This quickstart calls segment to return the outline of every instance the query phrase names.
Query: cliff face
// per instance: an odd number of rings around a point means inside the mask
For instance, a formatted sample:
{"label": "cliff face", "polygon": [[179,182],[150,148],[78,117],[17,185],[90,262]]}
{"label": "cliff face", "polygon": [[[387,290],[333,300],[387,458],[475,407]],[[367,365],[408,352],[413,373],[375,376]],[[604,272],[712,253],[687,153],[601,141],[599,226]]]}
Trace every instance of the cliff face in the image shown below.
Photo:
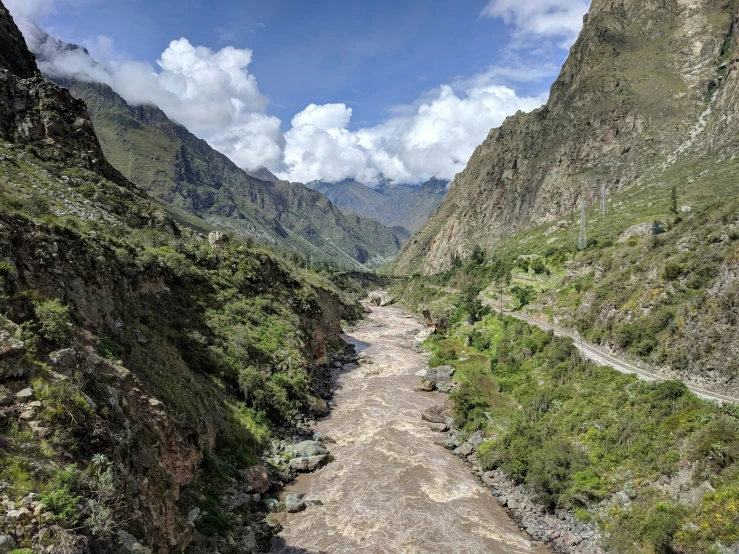
{"label": "cliff face", "polygon": [[733,34],[733,10],[728,0],[595,0],[586,18],[584,27],[551,91],[549,103],[535,112],[511,116],[478,147],[465,170],[457,175],[445,199],[424,228],[405,245],[393,264],[396,272],[436,272],[448,268],[453,255],[468,256],[474,245],[493,249],[500,238],[537,224],[556,220],[579,207],[582,201],[588,206],[598,201],[603,186],[611,194],[639,182],[641,176],[700,143],[692,137],[706,129],[699,123],[718,87],[717,110],[727,105],[724,127],[733,122],[728,89],[733,85],[733,66],[724,82],[719,60],[736,40]]}
{"label": "cliff face", "polygon": [[[331,385],[326,364],[342,352],[340,320],[356,317],[353,305],[343,302],[337,291],[314,274],[312,285],[302,281],[291,267],[267,252],[213,237],[212,243],[189,229],[179,230],[167,215],[107,162],[83,102],[28,67],[32,57],[0,1],[0,236],[0,495],[0,551],[68,553],[181,552],[194,540],[194,552],[231,551],[245,553],[268,549],[270,528],[259,508],[265,494],[280,487],[286,473],[268,474],[264,466],[252,471],[280,422],[284,434],[295,432],[294,421],[326,414]],[[153,109],[146,117],[162,117]]]}

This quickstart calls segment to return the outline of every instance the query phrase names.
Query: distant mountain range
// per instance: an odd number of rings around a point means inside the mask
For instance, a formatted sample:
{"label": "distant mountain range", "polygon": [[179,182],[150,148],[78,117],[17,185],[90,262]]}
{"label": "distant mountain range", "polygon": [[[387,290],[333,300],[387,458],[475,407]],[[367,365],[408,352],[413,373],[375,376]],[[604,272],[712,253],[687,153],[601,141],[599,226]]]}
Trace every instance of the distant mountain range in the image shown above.
{"label": "distant mountain range", "polygon": [[385,184],[372,188],[353,180],[346,180],[335,183],[330,183],[323,181],[316,181],[306,184],[310,188],[319,191],[335,204],[341,207],[344,213],[354,213],[374,219],[392,228],[397,229],[396,233],[403,243],[413,233],[419,230],[426,222],[445,197],[449,182],[437,179],[432,179],[418,187],[406,185],[391,185]]}
{"label": "distant mountain range", "polygon": [[[272,173],[265,169],[247,173],[178,123],[174,122],[155,105],[131,106],[108,85],[92,82],[89,75],[82,74],[73,78],[48,75],[79,99],[84,100],[106,157],[115,169],[140,186],[161,203],[177,221],[207,231],[217,228],[252,237],[280,248],[311,255],[314,261],[328,262],[338,266],[366,269],[375,267],[387,261],[399,251],[401,241],[391,229],[358,213],[345,213],[320,193],[301,184],[278,180]],[[49,66],[56,53],[73,50],[87,51],[44,34],[35,53],[42,71]],[[401,238],[407,239],[408,234],[401,230]]]}

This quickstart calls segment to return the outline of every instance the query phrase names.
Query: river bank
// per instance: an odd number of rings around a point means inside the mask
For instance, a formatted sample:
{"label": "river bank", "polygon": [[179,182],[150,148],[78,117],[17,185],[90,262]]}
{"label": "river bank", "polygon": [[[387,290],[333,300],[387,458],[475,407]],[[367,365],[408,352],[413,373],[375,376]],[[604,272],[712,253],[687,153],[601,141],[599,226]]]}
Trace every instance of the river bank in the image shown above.
{"label": "river bank", "polygon": [[277,515],[284,530],[273,540],[272,553],[398,552],[419,553],[455,552],[461,554],[547,552],[547,548],[533,541],[516,526],[484,484],[466,469],[464,462],[436,444],[440,435],[420,418],[423,411],[443,402],[446,396],[439,393],[417,392],[417,372],[425,367],[426,357],[414,348],[414,337],[425,327],[401,309],[392,307],[373,307],[367,321],[347,332],[346,340],[355,346],[360,361],[331,369],[335,392],[331,414],[316,424],[315,429],[322,437],[334,461],[312,473],[301,475],[285,488],[284,495],[305,495],[299,499],[306,504],[304,511],[294,514],[282,512]]}

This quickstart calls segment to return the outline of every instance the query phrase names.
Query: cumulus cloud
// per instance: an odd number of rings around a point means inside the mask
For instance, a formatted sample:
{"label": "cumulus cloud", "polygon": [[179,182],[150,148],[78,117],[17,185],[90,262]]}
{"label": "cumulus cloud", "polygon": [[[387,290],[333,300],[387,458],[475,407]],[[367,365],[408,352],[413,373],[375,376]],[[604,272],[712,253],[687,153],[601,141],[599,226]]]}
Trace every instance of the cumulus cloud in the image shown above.
{"label": "cumulus cloud", "polygon": [[107,63],[101,63],[92,58],[86,50],[69,46],[50,36],[28,20],[23,20],[21,27],[30,48],[37,56],[40,70],[52,78],[71,78],[107,84],[132,105],[153,104],[158,106],[172,119],[180,123],[245,169],[254,169],[264,166],[276,167],[281,161],[284,142],[278,118],[266,114],[268,100],[260,92],[256,78],[248,72],[253,51],[229,46],[217,51],[201,46],[194,46],[185,38],[173,40],[160,56],[155,67],[147,63],[126,60],[114,51],[112,39],[100,35],[85,43]]}
{"label": "cumulus cloud", "polygon": [[[101,35],[82,41],[101,62],[97,61],[82,48],[72,48],[49,36],[29,21],[52,13],[61,6],[75,6],[91,0],[5,0],[14,16],[26,18],[21,27],[45,74],[59,78],[70,77],[108,84],[132,105],[153,104],[247,170],[266,166],[285,180],[308,182],[315,180],[339,181],[348,177],[373,186],[383,180],[414,184],[432,177],[451,179],[464,168],[474,150],[492,129],[517,110],[530,111],[546,101],[546,96],[519,96],[511,86],[512,82],[536,81],[554,69],[542,58],[535,64],[505,64],[493,66],[483,73],[429,90],[412,104],[393,107],[384,123],[355,130],[350,129],[352,109],[344,103],[317,105],[312,103],[293,117],[289,131],[282,133],[279,119],[267,114],[268,101],[260,92],[256,77],[248,71],[254,52],[228,46],[217,51],[190,43],[185,37],[172,41],[154,65],[130,60],[116,52],[111,38]],[[491,0],[483,13],[484,17],[499,17],[519,31],[564,39],[579,31],[573,16],[582,17],[584,1],[562,0]]]}
{"label": "cumulus cloud", "polygon": [[590,0],[491,0],[481,13],[482,17],[500,18],[507,24],[514,26],[519,36],[524,35],[531,37],[550,37],[560,39],[560,46],[569,47],[576,39],[582,27],[583,15],[588,12]]}
{"label": "cumulus cloud", "polygon": [[379,125],[352,131],[347,128],[353,111],[344,104],[310,105],[292,119],[291,128],[285,135],[284,170],[279,173],[281,177],[304,182],[318,180],[337,181],[348,177],[372,186],[385,178],[395,182],[414,183],[434,177],[450,179],[465,167],[473,151],[484,139],[492,127],[499,126],[505,118],[519,110],[529,111],[538,107],[546,100],[546,96],[520,97],[510,88],[496,85],[474,86],[458,92],[452,86],[444,85],[426,96],[420,104],[396,110],[400,115],[391,118]]}

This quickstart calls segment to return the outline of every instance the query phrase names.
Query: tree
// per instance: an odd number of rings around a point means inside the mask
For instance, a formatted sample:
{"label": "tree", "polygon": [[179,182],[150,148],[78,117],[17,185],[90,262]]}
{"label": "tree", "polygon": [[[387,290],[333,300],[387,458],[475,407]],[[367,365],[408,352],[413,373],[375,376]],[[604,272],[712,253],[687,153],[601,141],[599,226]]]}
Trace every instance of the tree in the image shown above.
{"label": "tree", "polygon": [[472,252],[471,256],[471,260],[478,265],[483,265],[485,262],[485,252],[479,245],[475,245]]}

